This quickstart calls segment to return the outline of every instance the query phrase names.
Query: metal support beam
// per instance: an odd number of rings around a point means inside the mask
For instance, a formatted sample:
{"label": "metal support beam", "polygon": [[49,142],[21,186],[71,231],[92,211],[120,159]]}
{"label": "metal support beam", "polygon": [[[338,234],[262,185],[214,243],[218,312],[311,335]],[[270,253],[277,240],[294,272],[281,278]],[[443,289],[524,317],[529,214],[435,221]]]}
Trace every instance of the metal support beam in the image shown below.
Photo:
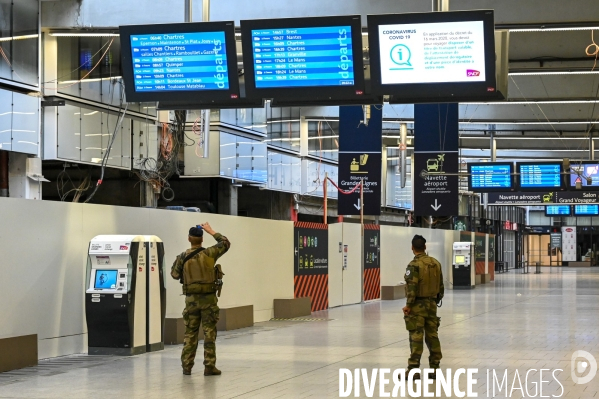
{"label": "metal support beam", "polygon": [[210,0],[203,0],[202,16],[202,20],[203,22],[207,22],[210,21]]}
{"label": "metal support beam", "polygon": [[449,11],[449,0],[432,0],[432,10],[433,12],[437,12],[441,11],[442,12]]}
{"label": "metal support beam", "polygon": [[490,144],[491,158],[491,162],[495,162],[496,160],[497,144],[497,140],[496,140],[494,131],[491,131],[490,134]]}
{"label": "metal support beam", "polygon": [[589,133],[589,160],[595,160],[595,146],[594,142],[593,133],[591,130]]}
{"label": "metal support beam", "polygon": [[186,22],[188,23],[193,21],[193,0],[185,0],[185,11],[184,15],[185,21]]}

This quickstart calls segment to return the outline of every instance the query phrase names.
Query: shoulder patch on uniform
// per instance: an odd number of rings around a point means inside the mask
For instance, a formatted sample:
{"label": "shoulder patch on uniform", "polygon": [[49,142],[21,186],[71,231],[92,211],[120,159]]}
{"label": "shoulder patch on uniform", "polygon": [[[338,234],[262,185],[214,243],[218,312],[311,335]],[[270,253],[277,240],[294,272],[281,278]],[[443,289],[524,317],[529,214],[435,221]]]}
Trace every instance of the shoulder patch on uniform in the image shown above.
{"label": "shoulder patch on uniform", "polygon": [[407,272],[405,273],[407,277],[408,276],[409,276],[411,272],[409,269],[405,271]]}

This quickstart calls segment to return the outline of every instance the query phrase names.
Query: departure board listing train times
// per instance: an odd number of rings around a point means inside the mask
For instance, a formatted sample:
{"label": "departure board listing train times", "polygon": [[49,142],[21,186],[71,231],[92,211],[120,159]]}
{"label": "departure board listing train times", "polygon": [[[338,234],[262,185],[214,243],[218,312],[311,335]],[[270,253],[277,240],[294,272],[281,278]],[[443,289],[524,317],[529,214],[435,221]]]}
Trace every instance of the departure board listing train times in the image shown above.
{"label": "departure board listing train times", "polygon": [[470,176],[472,189],[504,189],[508,190],[512,189],[512,167],[509,165],[499,165],[490,164],[486,165],[470,165]]}
{"label": "departure board listing train times", "polygon": [[561,168],[561,164],[558,163],[554,164],[523,164],[519,165],[520,181],[520,188],[560,188],[562,185]]}
{"label": "departure board listing train times", "polygon": [[331,26],[284,29],[260,29],[252,30],[252,42],[255,83],[256,88],[276,88],[322,86],[354,86],[354,67],[351,26]]}
{"label": "departure board listing train times", "polygon": [[379,32],[381,75],[381,84],[451,83],[462,82],[482,82],[486,81],[485,70],[484,25],[483,21],[464,21],[460,22],[427,23],[379,25]]}
{"label": "departure board listing train times", "polygon": [[229,90],[229,81],[225,40],[225,32],[221,31],[210,32],[130,35],[135,88],[136,92],[179,91],[223,90]]}

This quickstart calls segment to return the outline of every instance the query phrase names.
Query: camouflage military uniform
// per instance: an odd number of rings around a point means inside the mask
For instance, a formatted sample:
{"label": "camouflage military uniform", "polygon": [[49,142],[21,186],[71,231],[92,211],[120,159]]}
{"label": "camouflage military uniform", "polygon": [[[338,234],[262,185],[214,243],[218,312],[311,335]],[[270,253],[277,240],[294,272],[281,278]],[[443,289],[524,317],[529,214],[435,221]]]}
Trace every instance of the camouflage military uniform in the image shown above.
{"label": "camouflage military uniform", "polygon": [[440,274],[440,285],[439,290],[440,298],[442,298],[444,293],[443,279],[440,265],[437,260],[424,254],[418,254],[410,263],[407,268],[405,276],[406,285],[406,306],[410,307],[410,311],[409,315],[404,317],[409,335],[411,355],[408,361],[408,369],[419,368],[421,358],[423,351],[423,341],[425,341],[430,353],[429,360],[429,366],[434,369],[439,368],[440,361],[442,357],[441,346],[438,336],[438,331],[440,320],[437,316],[437,307],[436,298],[430,297],[418,297],[420,278],[420,266],[433,262],[438,265]]}
{"label": "camouflage military uniform", "polygon": [[[181,359],[183,368],[189,370],[193,367],[197,349],[200,324],[202,325],[204,334],[204,365],[208,367],[214,367],[216,362],[216,347],[215,342],[217,334],[216,325],[219,319],[219,308],[217,305],[218,300],[215,292],[207,294],[187,294],[185,300],[185,308],[183,312],[183,318],[186,329],[184,339],[184,346],[182,352]],[[210,248],[204,249],[204,253],[216,261],[218,258],[228,251],[230,243],[226,237],[216,232],[213,237],[218,243]],[[183,258],[188,254],[199,247],[192,247],[177,257],[171,269],[171,276],[175,279],[181,279],[183,272]]]}

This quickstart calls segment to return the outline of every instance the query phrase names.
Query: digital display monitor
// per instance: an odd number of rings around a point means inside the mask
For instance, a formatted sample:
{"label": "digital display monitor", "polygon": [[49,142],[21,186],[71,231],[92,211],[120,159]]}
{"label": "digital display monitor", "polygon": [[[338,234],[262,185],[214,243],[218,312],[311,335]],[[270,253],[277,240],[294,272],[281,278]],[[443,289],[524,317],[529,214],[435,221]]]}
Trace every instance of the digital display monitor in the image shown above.
{"label": "digital display monitor", "polygon": [[545,207],[545,215],[548,216],[570,216],[571,214],[571,207],[568,205],[550,205]]}
{"label": "digital display monitor", "polygon": [[455,264],[461,264],[465,263],[465,256],[463,255],[455,255]]}
{"label": "digital display monitor", "polygon": [[207,22],[198,23],[122,26],[120,30],[123,74],[127,101],[180,101],[188,99],[207,104],[220,100],[239,99],[239,88],[234,22]]}
{"label": "digital display monitor", "polygon": [[504,191],[514,191],[514,181],[513,177],[514,167],[513,163],[468,163],[468,174],[469,190],[476,192]]}
{"label": "digital display monitor", "polygon": [[523,190],[560,190],[563,188],[562,169],[562,164],[559,162],[519,162],[517,165],[517,171],[519,178],[519,187]]}
{"label": "digital display monitor", "polygon": [[94,286],[95,289],[116,289],[118,270],[96,270]]}
{"label": "digital display monitor", "polygon": [[371,71],[372,93],[392,96],[392,102],[430,102],[446,100],[458,101],[490,98],[496,94],[495,40],[494,35],[494,14],[491,10],[434,13],[417,13],[368,15],[368,31]]}
{"label": "digital display monitor", "polygon": [[586,205],[574,205],[574,215],[579,216],[586,216],[599,215],[599,205],[593,204],[590,204]]}
{"label": "digital display monitor", "polygon": [[[590,162],[586,161],[581,163],[572,162],[570,168],[569,186],[571,189],[575,189],[577,181],[581,183],[583,189],[599,189],[599,162]],[[589,176],[591,179],[591,183],[589,184],[588,180]]]}
{"label": "digital display monitor", "polygon": [[277,101],[294,98],[320,100],[351,99],[364,97],[364,80],[361,23],[361,16],[344,16],[340,17],[326,17],[256,20],[241,21],[242,40],[247,97],[272,98]]}

